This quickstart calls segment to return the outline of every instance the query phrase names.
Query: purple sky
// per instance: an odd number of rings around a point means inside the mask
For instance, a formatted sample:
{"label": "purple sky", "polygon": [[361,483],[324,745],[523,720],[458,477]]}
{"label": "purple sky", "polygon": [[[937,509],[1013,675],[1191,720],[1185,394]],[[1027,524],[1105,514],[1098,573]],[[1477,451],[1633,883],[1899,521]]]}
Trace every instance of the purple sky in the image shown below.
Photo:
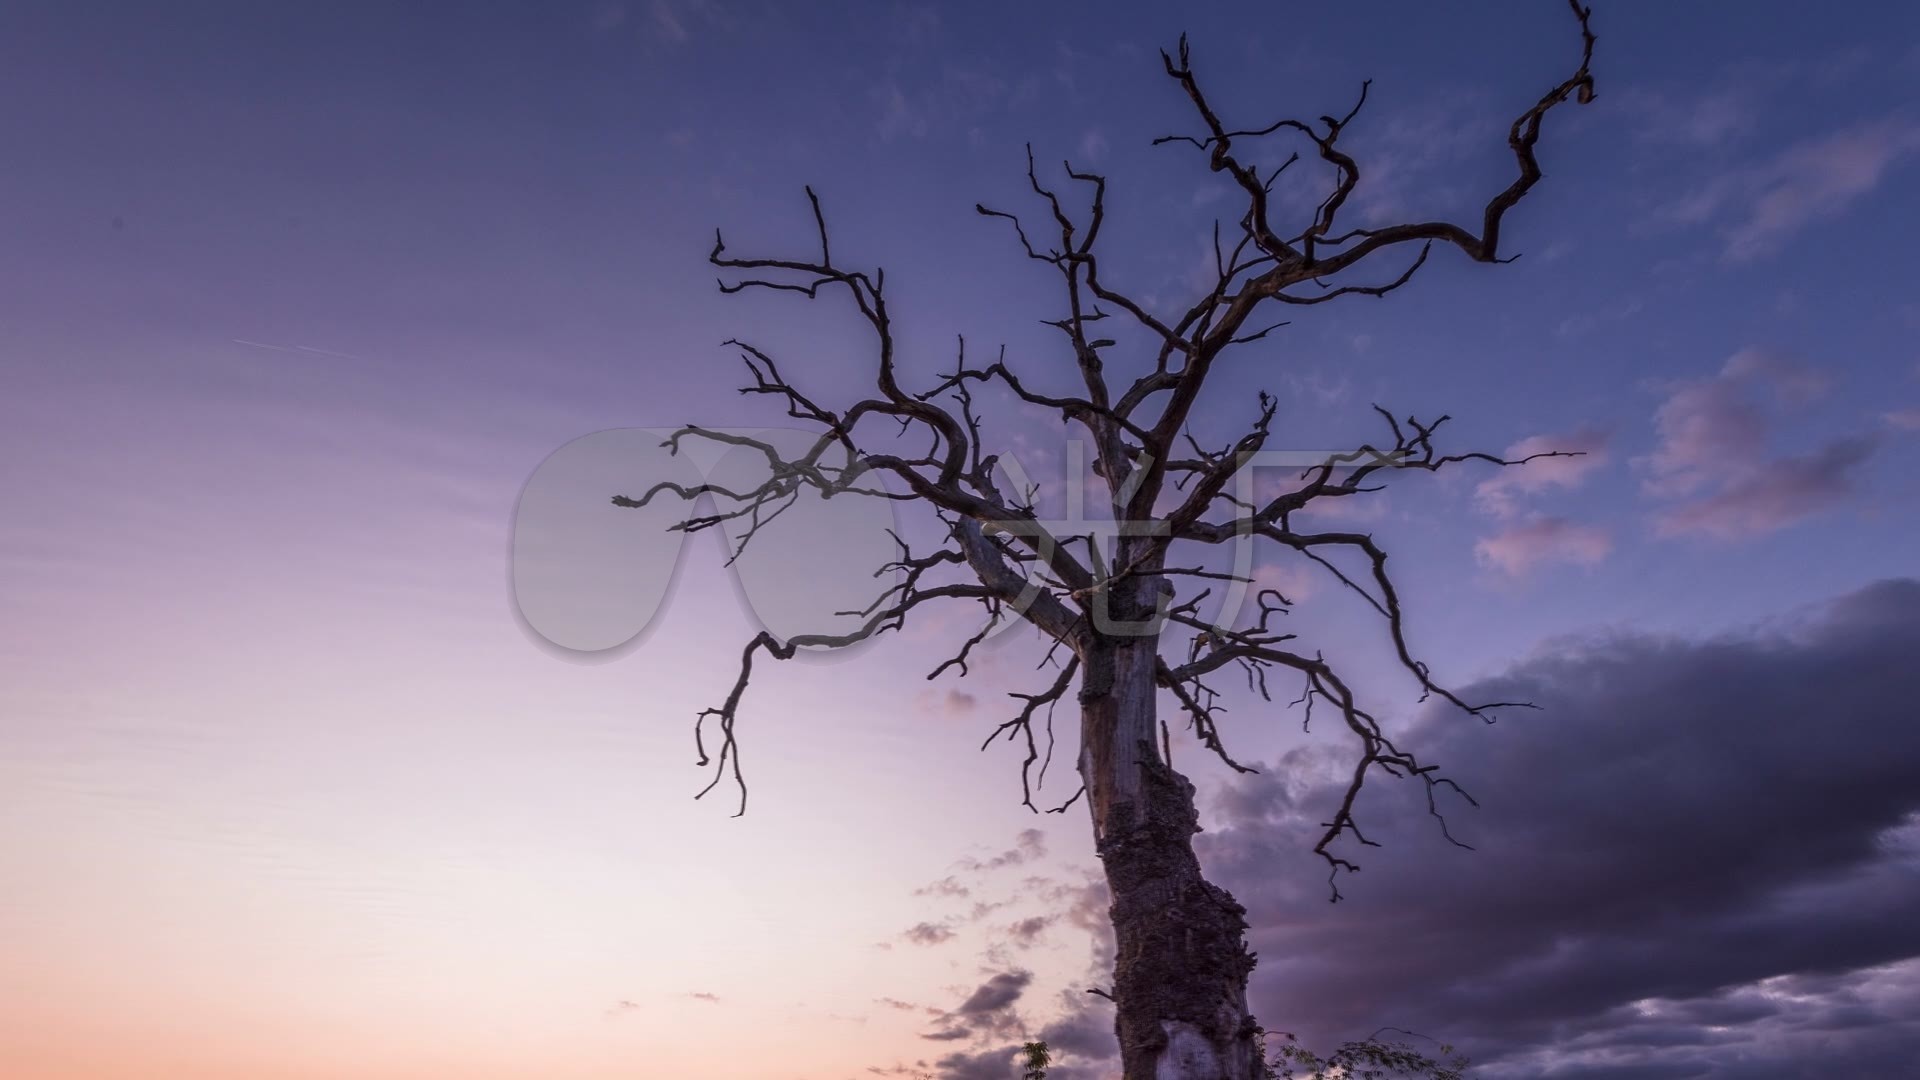
{"label": "purple sky", "polygon": [[[804,183],[821,193],[844,260],[886,266],[910,383],[951,368],[955,336],[1056,379],[1058,295],[974,203],[1031,212],[1022,145],[1110,176],[1107,261],[1128,291],[1170,309],[1195,289],[1212,219],[1240,211],[1197,154],[1150,141],[1194,126],[1155,51],[1190,32],[1196,70],[1237,123],[1344,111],[1364,77],[1373,93],[1347,138],[1369,171],[1352,207],[1358,223],[1465,215],[1508,177],[1504,124],[1570,68],[1576,41],[1555,4],[1324,6],[790,5],[642,0],[534,5],[10,4],[0,14],[0,603],[0,1074],[40,1077],[848,1077],[920,1063],[946,1080],[1005,1076],[1003,1047],[1037,1033],[1072,1051],[1062,1079],[1103,1076],[1105,1017],[1085,993],[1105,950],[1086,819],[1021,808],[1016,749],[975,752],[1016,691],[1041,689],[1030,637],[998,638],[966,681],[922,679],[968,627],[932,620],[878,646],[765,671],[743,716],[754,811],[734,821],[728,792],[695,803],[690,718],[725,692],[755,621],[707,537],[687,546],[669,603],[636,645],[595,663],[543,646],[516,616],[507,564],[516,500],[549,453],[601,429],[780,423],[721,340],[754,340],[823,401],[861,391],[872,356],[840,305],[719,295],[705,261],[716,225],[742,253],[810,251]],[[1279,395],[1276,447],[1339,448],[1379,435],[1370,406],[1452,417],[1453,449],[1584,449],[1581,459],[1395,481],[1359,514],[1394,557],[1422,655],[1444,679],[1540,700],[1544,713],[1488,727],[1418,709],[1354,598],[1292,563],[1259,566],[1301,602],[1293,618],[1367,677],[1367,695],[1479,787],[1461,853],[1383,793],[1373,814],[1392,841],[1329,909],[1310,849],[1326,748],[1280,709],[1240,705],[1230,738],[1262,776],[1230,780],[1176,741],[1175,760],[1202,781],[1207,865],[1255,912],[1256,1011],[1268,1025],[1334,1040],[1393,1023],[1456,1040],[1499,1078],[1890,1075],[1920,1052],[1920,939],[1904,926],[1920,895],[1917,700],[1920,310],[1907,254],[1920,246],[1920,14],[1905,5],[1685,7],[1598,4],[1597,102],[1553,114],[1540,150],[1547,179],[1508,220],[1509,267],[1442,256],[1393,298],[1311,307],[1217,375],[1195,433],[1216,442],[1244,430],[1257,389]],[[1059,424],[1005,407],[991,433],[1059,486]],[[1305,171],[1284,204],[1309,209],[1325,176]],[[774,559],[746,572],[803,578]]]}

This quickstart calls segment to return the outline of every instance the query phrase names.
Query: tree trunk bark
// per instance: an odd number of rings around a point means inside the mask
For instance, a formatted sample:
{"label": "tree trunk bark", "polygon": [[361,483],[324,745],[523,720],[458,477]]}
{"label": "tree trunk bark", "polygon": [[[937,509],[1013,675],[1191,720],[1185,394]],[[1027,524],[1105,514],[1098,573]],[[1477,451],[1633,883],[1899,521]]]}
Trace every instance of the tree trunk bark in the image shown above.
{"label": "tree trunk bark", "polygon": [[1259,1080],[1263,1071],[1259,1029],[1246,1004],[1246,983],[1255,961],[1244,942],[1245,909],[1224,890],[1204,880],[1190,841],[1199,828],[1192,784],[1163,761],[1157,748],[1156,685],[1157,636],[1100,640],[1086,651],[1081,696],[1083,729],[1080,767],[1092,810],[1096,845],[1112,895],[1111,917],[1117,944],[1114,991],[1124,1080]]}

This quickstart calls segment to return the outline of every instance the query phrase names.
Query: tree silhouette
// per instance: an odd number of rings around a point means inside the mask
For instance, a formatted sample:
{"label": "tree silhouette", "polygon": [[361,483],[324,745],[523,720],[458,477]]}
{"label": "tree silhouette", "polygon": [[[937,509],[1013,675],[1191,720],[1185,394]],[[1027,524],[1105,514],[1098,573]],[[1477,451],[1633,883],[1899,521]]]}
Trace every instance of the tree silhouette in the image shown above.
{"label": "tree silhouette", "polygon": [[[1047,213],[1045,235],[1012,213],[980,206],[978,213],[1009,225],[1024,255],[1059,272],[1066,311],[1057,321],[1082,385],[1063,397],[1034,390],[1003,359],[980,366],[961,351],[953,372],[919,393],[901,386],[884,273],[849,268],[835,259],[821,202],[809,188],[819,253],[801,258],[738,258],[717,235],[709,261],[729,274],[723,292],[757,289],[847,297],[872,332],[878,394],[835,410],[813,400],[760,347],[738,342],[753,381],[743,391],[769,397],[819,434],[802,453],[734,433],[687,426],[667,442],[707,439],[764,456],[767,477],[755,487],[663,483],[614,503],[635,508],[662,496],[714,500],[715,511],[684,518],[679,530],[738,529],[743,546],[803,494],[891,498],[932,513],[947,532],[943,547],[916,553],[902,540],[890,586],[843,632],[753,637],[726,699],[697,718],[696,737],[717,724],[719,743],[706,793],[730,776],[746,804],[734,724],[759,656],[785,661],[802,649],[842,648],[900,628],[914,611],[939,601],[981,604],[987,622],[945,665],[964,668],[970,651],[1006,619],[1037,626],[1059,670],[997,733],[1025,737],[1033,768],[1036,722],[1074,690],[1082,719],[1078,767],[1110,893],[1117,952],[1112,996],[1126,1080],[1252,1080],[1262,1069],[1261,1029],[1246,1007],[1246,980],[1256,961],[1244,944],[1245,908],[1202,876],[1190,839],[1198,829],[1193,785],[1167,762],[1163,692],[1205,747],[1240,772],[1221,738],[1219,697],[1208,680],[1236,668],[1264,698],[1271,672],[1301,679],[1303,705],[1331,710],[1353,739],[1352,775],[1317,844],[1337,900],[1339,875],[1358,868],[1341,842],[1371,845],[1355,817],[1355,800],[1372,774],[1416,779],[1432,797],[1451,782],[1388,734],[1334,666],[1278,628],[1291,603],[1276,590],[1258,590],[1251,619],[1202,614],[1212,589],[1245,586],[1244,575],[1210,569],[1204,559],[1224,545],[1269,544],[1310,558],[1379,613],[1399,661],[1424,691],[1478,717],[1506,703],[1468,703],[1441,686],[1412,652],[1386,554],[1367,533],[1296,528],[1295,516],[1313,506],[1378,490],[1392,469],[1434,470],[1469,461],[1516,465],[1490,453],[1442,453],[1435,438],[1447,417],[1425,422],[1378,409],[1390,438],[1308,464],[1291,490],[1256,498],[1241,480],[1269,440],[1276,402],[1263,392],[1250,430],[1230,446],[1210,450],[1188,435],[1189,421],[1221,357],[1270,333],[1261,312],[1394,292],[1426,266],[1436,244],[1481,263],[1502,263],[1502,219],[1542,178],[1535,150],[1545,116],[1566,99],[1592,100],[1590,10],[1568,0],[1582,38],[1577,69],[1514,119],[1507,136],[1517,175],[1487,201],[1476,229],[1442,220],[1347,228],[1340,219],[1364,172],[1340,141],[1366,103],[1367,84],[1343,116],[1230,126],[1201,88],[1184,35],[1163,70],[1196,111],[1200,130],[1155,141],[1189,146],[1236,184],[1247,205],[1230,245],[1214,227],[1215,281],[1189,307],[1168,319],[1108,283],[1096,244],[1104,224],[1106,177],[1065,166],[1089,202],[1076,214],[1028,160],[1028,181]],[[999,457],[987,451],[972,392],[987,385],[1055,413],[1084,432],[1110,507],[1109,527],[1062,536],[1035,511],[1033,491],[1005,490]],[[1268,172],[1249,164],[1248,147],[1270,137],[1297,139],[1332,170],[1332,188],[1298,231],[1277,222],[1273,183],[1301,154]],[[1100,333],[1102,320],[1123,320],[1150,345],[1127,379],[1109,372],[1117,338]],[[925,449],[899,452],[903,433]],[[1349,575],[1334,555],[1366,567]]]}

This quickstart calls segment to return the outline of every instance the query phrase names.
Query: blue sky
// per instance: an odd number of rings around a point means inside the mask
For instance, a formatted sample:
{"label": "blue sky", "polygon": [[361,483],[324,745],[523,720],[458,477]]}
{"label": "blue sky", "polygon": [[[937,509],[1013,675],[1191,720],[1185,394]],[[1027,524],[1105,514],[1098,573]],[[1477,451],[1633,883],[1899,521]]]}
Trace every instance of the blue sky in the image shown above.
{"label": "blue sky", "polygon": [[[1015,754],[972,752],[1034,673],[1012,639],[967,683],[924,683],[954,627],[936,624],[855,656],[771,671],[750,743],[758,816],[694,801],[687,720],[726,687],[751,623],[710,546],[691,544],[669,610],[639,646],[596,666],[555,657],[516,622],[505,564],[515,499],[544,457],[576,437],[607,428],[776,422],[722,339],[754,340],[826,401],[861,392],[872,355],[841,307],[719,294],[705,260],[717,226],[740,252],[810,251],[804,183],[822,196],[842,258],[886,267],[911,382],[950,368],[956,335],[1015,360],[1041,386],[1065,376],[1052,282],[975,203],[1032,213],[1023,146],[1056,178],[1062,158],[1110,176],[1107,265],[1148,306],[1185,306],[1214,220],[1240,208],[1194,150],[1150,142],[1195,126],[1156,53],[1187,31],[1207,90],[1237,124],[1342,111],[1374,79],[1349,143],[1369,172],[1351,207],[1360,223],[1469,215],[1510,175],[1504,125],[1570,69],[1578,44],[1559,6],[761,5],[663,0],[533,5],[16,5],[0,16],[0,372],[7,501],[0,550],[9,614],[0,660],[0,850],[31,884],[0,910],[0,930],[39,945],[0,998],[35,1002],[0,1044],[34,1073],[87,1038],[164,1047],[193,1075],[309,1076],[323,1047],[362,1074],[614,1075],[639,1053],[702,1076],[840,1075],[949,1054],[882,997],[931,1007],[1022,965],[1026,1027],[1076,1020],[1049,996],[1082,978],[1099,936],[1059,921],[1036,952],[1006,951],[1010,914],[961,918],[932,945],[899,934],[941,919],[914,890],[1005,849],[1050,885],[1005,889],[1041,918],[1081,887],[1091,853],[1082,820],[1018,808]],[[1920,309],[1905,256],[1920,240],[1910,192],[1920,167],[1920,16],[1905,6],[1599,6],[1596,103],[1554,112],[1540,148],[1546,179],[1508,219],[1512,265],[1485,267],[1445,252],[1393,297],[1313,307],[1219,372],[1194,426],[1217,442],[1245,429],[1258,389],[1280,397],[1275,447],[1338,448],[1379,434],[1370,403],[1451,421],[1453,449],[1579,447],[1583,459],[1396,482],[1360,518],[1392,550],[1424,657],[1462,684],[1649,633],[1678,654],[1785,619],[1813,619],[1835,643],[1870,604],[1820,606],[1914,571],[1920,488],[1905,465],[1920,434]],[[1362,612],[1298,567],[1275,564],[1312,626],[1398,718],[1422,724]],[[154,990],[106,963],[113,949],[201,972],[169,1007],[188,1036],[145,1030]],[[1310,747],[1290,718],[1243,708],[1236,737],[1252,761]],[[1057,426],[1008,406],[990,430],[1040,463],[1059,461]],[[1202,768],[1238,838],[1258,847],[1284,832],[1281,816],[1231,811],[1233,786]],[[1326,178],[1303,165],[1277,198],[1305,214]],[[314,991],[263,990],[256,972],[271,962]],[[1650,1050],[1613,1075],[1673,1075]],[[105,1055],[70,1075],[134,1075]],[[1785,957],[1773,978],[1810,978],[1814,965]],[[735,1063],[703,1052],[717,1038],[742,1047]]]}

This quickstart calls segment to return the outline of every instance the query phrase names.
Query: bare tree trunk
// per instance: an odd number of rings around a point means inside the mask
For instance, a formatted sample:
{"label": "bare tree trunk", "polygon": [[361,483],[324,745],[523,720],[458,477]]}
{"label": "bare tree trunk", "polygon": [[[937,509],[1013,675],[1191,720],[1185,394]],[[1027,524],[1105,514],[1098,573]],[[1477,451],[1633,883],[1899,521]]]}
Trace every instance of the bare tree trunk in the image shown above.
{"label": "bare tree trunk", "polygon": [[1259,1030],[1246,1004],[1246,983],[1255,961],[1244,945],[1245,909],[1224,890],[1204,880],[1190,840],[1199,829],[1192,784],[1163,761],[1156,745],[1156,636],[1099,640],[1088,648],[1081,695],[1083,730],[1081,765],[1094,821],[1097,848],[1113,898],[1111,917],[1117,944],[1114,993],[1124,1080],[1256,1080],[1261,1075]]}

